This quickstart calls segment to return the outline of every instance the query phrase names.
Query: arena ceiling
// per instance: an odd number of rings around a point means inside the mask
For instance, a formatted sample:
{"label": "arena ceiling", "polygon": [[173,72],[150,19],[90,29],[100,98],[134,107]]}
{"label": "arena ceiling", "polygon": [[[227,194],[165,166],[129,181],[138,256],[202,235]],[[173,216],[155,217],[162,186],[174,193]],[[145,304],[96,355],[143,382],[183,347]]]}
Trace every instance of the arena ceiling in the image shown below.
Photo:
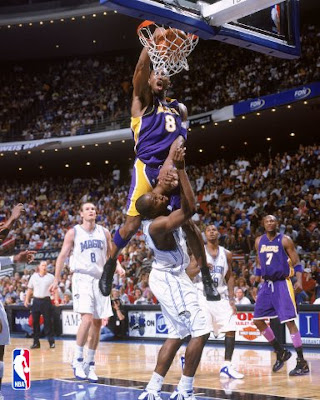
{"label": "arena ceiling", "polygon": [[[74,5],[67,8],[60,8],[63,12],[54,11],[50,12],[46,11],[33,12],[5,13],[6,9],[0,8],[0,60],[22,60],[40,58],[51,58],[102,53],[108,51],[141,48],[136,33],[136,28],[141,21],[136,19],[115,13],[99,5],[99,1],[90,1],[88,6],[77,7]],[[301,19],[304,24],[307,20],[316,23],[320,18],[320,0],[301,0]],[[61,5],[69,3],[65,0]],[[79,3],[72,0],[71,4]]]}

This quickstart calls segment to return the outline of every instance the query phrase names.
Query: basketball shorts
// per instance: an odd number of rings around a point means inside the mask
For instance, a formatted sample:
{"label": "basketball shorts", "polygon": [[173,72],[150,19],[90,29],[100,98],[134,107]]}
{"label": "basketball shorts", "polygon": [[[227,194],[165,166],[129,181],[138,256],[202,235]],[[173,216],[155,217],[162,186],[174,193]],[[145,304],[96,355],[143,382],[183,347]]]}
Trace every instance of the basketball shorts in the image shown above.
{"label": "basketball shorts", "polygon": [[92,314],[94,319],[101,319],[109,317],[113,315],[111,304],[110,296],[105,297],[100,292],[98,284],[99,280],[87,274],[78,273],[74,273],[72,279],[73,308],[74,311],[81,314]]}
{"label": "basketball shorts", "polygon": [[9,325],[6,312],[2,303],[1,301],[0,303],[0,319],[2,328],[0,334],[0,345],[6,345],[10,344],[10,336]]}
{"label": "basketball shorts", "polygon": [[149,281],[150,288],[160,303],[163,315],[165,319],[168,330],[168,338],[177,339],[182,339],[188,336],[197,337],[210,333],[210,329],[208,328],[204,312],[200,307],[198,300],[197,291],[195,287],[188,276],[184,271],[175,273],[159,270],[153,268],[150,274]]}
{"label": "basketball shorts", "polygon": [[220,299],[222,300],[212,302],[211,300],[209,303],[203,293],[203,290],[198,289],[198,293],[199,303],[205,314],[207,323],[210,329],[216,337],[223,333],[236,331],[236,317],[230,304],[228,299]]}
{"label": "basketball shorts", "polygon": [[297,317],[297,313],[294,290],[290,279],[276,281],[275,282],[269,281],[264,282],[260,290],[259,290],[254,312],[254,319],[274,318],[279,317],[281,324],[294,319]]}
{"label": "basketball shorts", "polygon": [[[136,216],[140,215],[136,209],[135,204],[138,198],[146,193],[151,192],[156,185],[161,165],[157,168],[152,168],[144,163],[139,159],[137,158],[134,164],[133,169],[131,183],[128,196],[127,203],[127,215],[132,216]],[[179,190],[173,192],[170,197],[170,205],[172,209],[180,208],[180,195]]]}

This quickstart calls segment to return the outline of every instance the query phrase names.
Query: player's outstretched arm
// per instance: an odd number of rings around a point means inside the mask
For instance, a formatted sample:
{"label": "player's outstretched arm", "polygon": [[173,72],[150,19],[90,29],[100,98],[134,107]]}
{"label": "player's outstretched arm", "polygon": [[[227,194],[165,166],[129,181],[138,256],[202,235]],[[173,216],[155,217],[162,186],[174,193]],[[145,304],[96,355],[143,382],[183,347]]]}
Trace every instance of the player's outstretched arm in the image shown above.
{"label": "player's outstretched arm", "polygon": [[[151,90],[148,83],[150,74],[150,58],[147,49],[144,47],[141,52],[138,62],[137,62],[133,78],[133,94],[131,112],[132,116],[135,117],[141,116],[144,111],[144,108],[151,103],[152,99],[152,95]],[[163,32],[164,28],[157,28],[152,36],[156,37],[164,33]]]}
{"label": "player's outstretched arm", "polygon": [[74,229],[70,229],[66,234],[64,240],[62,248],[56,261],[55,272],[55,278],[53,282],[50,286],[49,289],[51,293],[55,292],[58,286],[59,280],[60,282],[61,273],[64,263],[67,257],[69,256],[74,244]]}
{"label": "player's outstretched arm", "polygon": [[0,242],[5,239],[9,232],[13,224],[21,215],[24,211],[24,207],[22,203],[20,203],[15,206],[14,206],[12,210],[11,215],[8,220],[0,224]]}

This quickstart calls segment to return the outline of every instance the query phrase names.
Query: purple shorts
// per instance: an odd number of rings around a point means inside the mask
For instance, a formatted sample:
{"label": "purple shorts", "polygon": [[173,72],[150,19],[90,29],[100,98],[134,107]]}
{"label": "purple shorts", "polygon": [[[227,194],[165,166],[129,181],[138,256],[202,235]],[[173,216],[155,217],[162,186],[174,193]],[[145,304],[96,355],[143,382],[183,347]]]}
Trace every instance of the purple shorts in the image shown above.
{"label": "purple shorts", "polygon": [[294,290],[290,279],[288,279],[275,281],[276,282],[268,281],[264,282],[258,294],[254,312],[254,319],[274,318],[278,317],[282,323],[295,319],[297,317],[297,313]]}
{"label": "purple shorts", "polygon": [[[156,186],[160,168],[152,168],[143,163],[138,157],[134,163],[132,175],[131,184],[127,201],[127,215],[131,216],[135,216],[140,215],[136,209],[135,204],[137,199],[141,196],[151,191]],[[180,208],[180,200],[179,187],[176,192],[174,190],[170,197],[170,205],[173,210]]]}

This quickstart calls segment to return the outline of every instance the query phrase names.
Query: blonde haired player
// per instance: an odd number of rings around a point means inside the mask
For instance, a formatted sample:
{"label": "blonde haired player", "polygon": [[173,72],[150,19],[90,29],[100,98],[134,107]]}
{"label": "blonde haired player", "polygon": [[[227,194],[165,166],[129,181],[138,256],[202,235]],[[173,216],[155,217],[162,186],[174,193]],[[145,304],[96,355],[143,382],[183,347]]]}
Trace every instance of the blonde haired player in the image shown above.
{"label": "blonde haired player", "polygon": [[[74,311],[81,314],[81,323],[78,330],[76,340],[76,346],[72,365],[75,377],[81,380],[87,379],[92,382],[97,382],[98,378],[95,372],[95,363],[94,361],[95,353],[99,343],[101,325],[102,319],[107,318],[113,315],[110,298],[110,296],[104,297],[100,292],[98,285],[99,280],[101,276],[103,267],[107,259],[110,255],[111,241],[111,236],[108,230],[95,222],[96,218],[96,208],[94,204],[87,202],[81,205],[80,212],[82,223],[75,226],[66,233],[62,248],[56,262],[55,280],[51,286],[51,291],[57,288],[63,266],[66,259],[72,253],[72,257],[70,257],[70,267],[73,272],[72,283],[73,305]],[[87,342],[88,348],[87,356],[84,363],[84,346]],[[124,272],[121,267],[116,271],[120,274]]]}
{"label": "blonde haired player", "polygon": [[221,297],[219,301],[209,303],[204,295],[203,285],[201,280],[198,275],[200,270],[196,263],[192,262],[186,271],[191,278],[197,276],[195,285],[197,286],[200,307],[205,311],[207,322],[216,337],[220,334],[225,333],[225,360],[220,370],[220,377],[237,379],[241,379],[245,376],[240,373],[232,366],[231,362],[235,344],[236,318],[236,310],[234,296],[234,280],[231,267],[232,257],[232,253],[219,245],[218,241],[219,237],[219,232],[215,225],[208,225],[205,230],[205,234],[207,242],[205,248],[208,266],[210,266],[210,271],[213,282]]}

